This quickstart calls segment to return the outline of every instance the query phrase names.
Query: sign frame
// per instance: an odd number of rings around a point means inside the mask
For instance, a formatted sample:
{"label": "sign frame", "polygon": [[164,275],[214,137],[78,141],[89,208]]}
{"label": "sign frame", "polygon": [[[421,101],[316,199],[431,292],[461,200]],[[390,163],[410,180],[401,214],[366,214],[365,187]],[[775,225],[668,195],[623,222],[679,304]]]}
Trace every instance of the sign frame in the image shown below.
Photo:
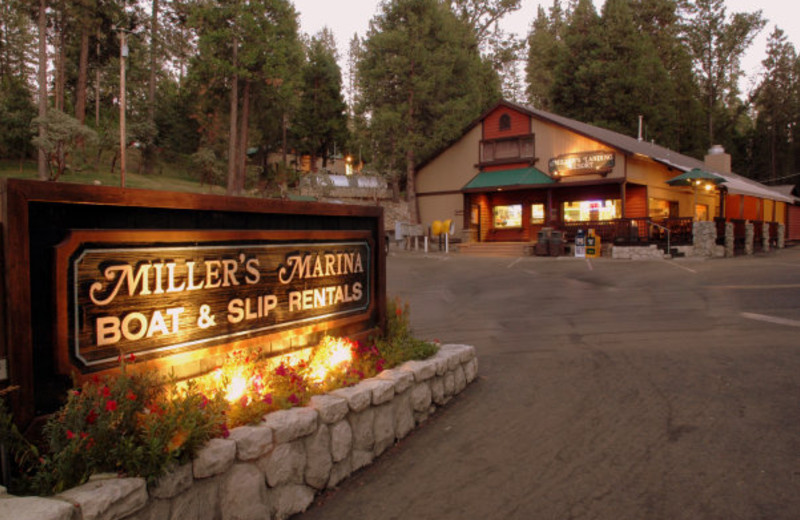
{"label": "sign frame", "polygon": [[[58,408],[70,383],[70,374],[61,371],[57,357],[56,338],[58,333],[54,292],[56,286],[55,247],[64,240],[70,230],[100,230],[123,233],[137,230],[185,233],[188,229],[205,233],[268,232],[275,235],[298,233],[314,237],[330,237],[332,233],[366,232],[370,237],[374,270],[373,304],[362,317],[336,317],[331,321],[303,325],[269,335],[269,351],[289,351],[314,345],[326,333],[365,340],[380,333],[386,325],[386,241],[382,207],[375,205],[358,205],[214,195],[99,186],[21,179],[0,179],[0,234],[4,266],[0,291],[1,326],[0,358],[8,361],[8,378],[0,381],[0,390],[12,388],[8,396],[17,424],[24,429],[35,419]],[[215,366],[208,360],[191,360],[188,355],[178,354],[170,361],[192,370],[211,370]],[[161,358],[148,361],[154,369],[169,371],[172,366]],[[224,348],[215,346],[208,349],[209,357],[225,355]],[[253,344],[247,340],[236,344],[244,347]]]}
{"label": "sign frame", "polygon": [[558,179],[567,177],[598,174],[604,177],[613,171],[616,164],[616,153],[612,150],[597,150],[593,151],[581,152],[563,154],[556,156],[549,160],[548,165],[549,172],[553,178]]}
{"label": "sign frame", "polygon": [[[56,247],[55,261],[56,269],[55,299],[57,308],[55,337],[59,370],[63,373],[78,371],[77,378],[82,380],[87,375],[116,368],[118,355],[134,353],[138,362],[158,366],[164,362],[158,358],[179,356],[189,359],[206,356],[213,357],[225,351],[228,345],[244,346],[262,343],[283,330],[306,327],[311,332],[319,332],[321,322],[341,326],[359,322],[375,308],[374,293],[375,274],[371,259],[374,242],[367,231],[332,232],[328,231],[301,232],[233,230],[219,231],[199,231],[195,230],[165,231],[71,230],[65,240]],[[173,254],[180,249],[196,255],[203,251],[237,248],[249,250],[284,250],[289,249],[308,250],[345,246],[366,246],[365,271],[364,304],[354,308],[328,309],[322,313],[254,328],[241,327],[231,332],[205,336],[196,331],[193,339],[170,345],[166,344],[141,350],[115,349],[118,353],[100,360],[85,360],[81,348],[79,317],[87,314],[78,302],[79,284],[78,266],[87,253],[101,253],[115,249],[122,251]],[[191,305],[198,298],[188,297],[180,301],[182,306]],[[237,294],[235,289],[219,290],[231,298]]]}

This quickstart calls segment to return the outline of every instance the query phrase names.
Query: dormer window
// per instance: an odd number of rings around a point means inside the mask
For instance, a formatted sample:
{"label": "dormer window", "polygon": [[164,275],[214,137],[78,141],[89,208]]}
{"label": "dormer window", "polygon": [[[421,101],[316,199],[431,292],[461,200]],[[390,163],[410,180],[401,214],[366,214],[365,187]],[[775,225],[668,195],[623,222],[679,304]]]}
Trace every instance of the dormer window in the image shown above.
{"label": "dormer window", "polygon": [[499,120],[499,131],[506,131],[511,129],[511,119],[510,115],[506,114],[502,114]]}

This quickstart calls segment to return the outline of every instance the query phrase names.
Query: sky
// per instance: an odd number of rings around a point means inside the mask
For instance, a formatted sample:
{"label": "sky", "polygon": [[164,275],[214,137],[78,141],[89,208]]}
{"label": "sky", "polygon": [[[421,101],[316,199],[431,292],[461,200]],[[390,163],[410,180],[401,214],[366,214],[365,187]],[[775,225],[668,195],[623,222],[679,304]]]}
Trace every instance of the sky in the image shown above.
{"label": "sky", "polygon": [[[356,32],[362,37],[366,35],[370,19],[377,13],[380,0],[292,0],[300,15],[301,31],[312,36],[326,26],[330,28],[336,37],[340,55],[340,64],[344,64],[349,43]],[[751,12],[757,9],[752,4],[758,4],[757,8],[762,10],[767,23],[742,61],[742,67],[747,77],[741,82],[740,86],[743,92],[748,92],[755,84],[761,71],[761,61],[766,57],[766,43],[776,24],[785,32],[790,42],[800,52],[800,3],[795,0],[725,0],[728,15],[735,12]],[[504,29],[521,37],[526,35],[531,23],[535,18],[540,3],[546,8],[552,5],[552,0],[522,0],[522,8],[509,16],[501,23]],[[604,0],[593,0],[599,11]]]}

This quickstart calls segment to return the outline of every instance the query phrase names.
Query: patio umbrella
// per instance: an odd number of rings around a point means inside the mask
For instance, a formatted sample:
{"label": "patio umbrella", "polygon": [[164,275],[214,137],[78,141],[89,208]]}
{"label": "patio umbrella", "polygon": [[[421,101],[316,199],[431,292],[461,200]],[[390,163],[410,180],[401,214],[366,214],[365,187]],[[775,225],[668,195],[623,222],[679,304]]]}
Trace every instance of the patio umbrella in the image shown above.
{"label": "patio umbrella", "polygon": [[726,179],[722,177],[698,168],[694,168],[671,179],[665,182],[671,186],[691,186],[693,189],[694,202],[693,207],[694,219],[697,220],[697,187],[700,185],[717,185],[726,181]]}

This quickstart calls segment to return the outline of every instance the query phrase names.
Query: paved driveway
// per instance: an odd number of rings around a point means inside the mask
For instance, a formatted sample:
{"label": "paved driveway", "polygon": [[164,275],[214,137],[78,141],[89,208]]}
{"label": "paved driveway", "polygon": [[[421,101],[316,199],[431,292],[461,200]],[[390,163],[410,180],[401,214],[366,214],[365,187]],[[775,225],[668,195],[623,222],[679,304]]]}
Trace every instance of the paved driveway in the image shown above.
{"label": "paved driveway", "polygon": [[557,258],[479,258],[394,252],[388,259],[388,293],[410,301],[413,325],[418,336],[475,345],[480,359],[479,378],[461,396],[371,466],[356,474],[298,518],[318,519],[800,519],[800,247],[748,258],[638,262]]}

